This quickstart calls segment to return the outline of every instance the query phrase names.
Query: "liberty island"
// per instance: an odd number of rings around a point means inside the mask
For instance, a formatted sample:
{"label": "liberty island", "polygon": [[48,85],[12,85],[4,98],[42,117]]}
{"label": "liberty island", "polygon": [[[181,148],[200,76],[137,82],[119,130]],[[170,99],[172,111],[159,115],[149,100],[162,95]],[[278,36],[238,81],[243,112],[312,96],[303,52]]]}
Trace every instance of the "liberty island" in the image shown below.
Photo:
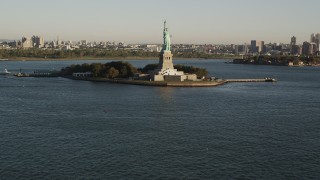
{"label": "liberty island", "polygon": [[[103,82],[108,82],[130,84],[138,85],[159,86],[186,87],[205,87],[221,85],[227,82],[223,80],[206,79],[194,73],[186,73],[183,71],[174,68],[173,59],[173,55],[171,51],[171,43],[170,34],[166,25],[166,21],[164,21],[163,36],[163,42],[162,49],[159,55],[159,61],[157,67],[144,74],[135,72],[132,69],[132,65],[121,62],[113,62],[103,67],[108,67],[107,72],[107,76],[97,76],[93,71],[97,68],[92,68],[86,72],[82,69],[80,71],[76,69],[71,71],[67,72],[69,78],[79,80],[83,80]],[[127,76],[127,78],[118,78],[119,73],[123,72],[123,68],[118,67],[121,66],[129,69],[131,76]],[[191,68],[205,70],[200,68],[191,67]]]}

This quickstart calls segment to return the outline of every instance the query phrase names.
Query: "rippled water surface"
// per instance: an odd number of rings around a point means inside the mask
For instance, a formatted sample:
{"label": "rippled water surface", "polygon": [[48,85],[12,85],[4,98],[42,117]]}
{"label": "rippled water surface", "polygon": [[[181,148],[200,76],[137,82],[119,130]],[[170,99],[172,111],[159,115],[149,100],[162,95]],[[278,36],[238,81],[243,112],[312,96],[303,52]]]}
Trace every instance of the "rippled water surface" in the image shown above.
{"label": "rippled water surface", "polygon": [[[208,68],[211,76],[226,78],[252,78],[275,77],[280,81],[276,83],[235,83],[212,88],[180,88],[154,87],[77,81],[61,78],[22,78],[0,76],[0,179],[84,179],[152,179],[157,178],[172,179],[229,179],[238,178],[261,179],[301,179],[306,178],[317,179],[320,175],[320,67],[293,67],[259,66],[225,64],[223,60],[178,60],[174,62]],[[83,63],[89,61],[37,61],[25,62],[18,61],[14,62],[0,62],[0,70],[6,68],[12,72],[24,71],[30,72],[36,69],[58,69],[74,63]],[[129,61],[134,65],[140,67],[157,61]]]}

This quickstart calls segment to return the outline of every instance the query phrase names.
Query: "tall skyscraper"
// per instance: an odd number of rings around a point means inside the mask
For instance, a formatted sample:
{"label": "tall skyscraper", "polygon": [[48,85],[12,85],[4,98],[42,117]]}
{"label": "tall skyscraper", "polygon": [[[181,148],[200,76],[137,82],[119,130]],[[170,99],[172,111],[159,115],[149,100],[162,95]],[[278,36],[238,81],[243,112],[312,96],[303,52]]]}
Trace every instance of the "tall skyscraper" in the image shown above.
{"label": "tall skyscraper", "polygon": [[305,55],[311,55],[312,53],[312,45],[308,42],[306,40],[303,44],[302,49],[302,54]]}
{"label": "tall skyscraper", "polygon": [[256,40],[251,40],[251,53],[254,53],[252,54],[257,53],[257,45]]}
{"label": "tall skyscraper", "polygon": [[320,33],[318,33],[315,35],[315,39],[316,39],[320,40]]}
{"label": "tall skyscraper", "polygon": [[318,52],[320,49],[320,33],[317,33],[315,36],[315,43],[317,44]]}
{"label": "tall skyscraper", "polygon": [[310,43],[311,45],[311,50],[310,50],[312,55],[316,55],[317,51],[318,51],[318,47],[316,43]]}
{"label": "tall skyscraper", "polygon": [[310,37],[310,43],[314,43],[315,41],[315,36],[313,32]]}
{"label": "tall skyscraper", "polygon": [[38,39],[38,43],[39,47],[44,47],[45,42],[43,37],[39,36]]}
{"label": "tall skyscraper", "polygon": [[59,37],[58,35],[57,38],[57,44],[58,46],[62,44],[62,42]]}
{"label": "tall skyscraper", "polygon": [[296,37],[294,35],[292,38],[291,36],[291,41],[290,45],[293,46],[291,45],[296,45]]}
{"label": "tall skyscraper", "polygon": [[290,54],[293,55],[298,55],[299,53],[299,46],[296,45],[296,40],[297,40],[295,36],[293,36],[292,38],[291,36],[290,49]]}
{"label": "tall skyscraper", "polygon": [[258,49],[257,47],[258,53],[265,53],[265,48],[264,41],[257,41],[256,47],[257,45]]}

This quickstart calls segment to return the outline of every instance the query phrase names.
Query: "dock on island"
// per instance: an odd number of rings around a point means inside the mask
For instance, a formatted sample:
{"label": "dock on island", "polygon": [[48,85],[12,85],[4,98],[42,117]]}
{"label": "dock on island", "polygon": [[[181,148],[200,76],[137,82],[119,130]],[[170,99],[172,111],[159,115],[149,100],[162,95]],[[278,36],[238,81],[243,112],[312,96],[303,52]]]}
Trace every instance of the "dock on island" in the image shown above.
{"label": "dock on island", "polygon": [[226,83],[241,82],[276,82],[278,81],[274,78],[262,78],[260,79],[225,79]]}

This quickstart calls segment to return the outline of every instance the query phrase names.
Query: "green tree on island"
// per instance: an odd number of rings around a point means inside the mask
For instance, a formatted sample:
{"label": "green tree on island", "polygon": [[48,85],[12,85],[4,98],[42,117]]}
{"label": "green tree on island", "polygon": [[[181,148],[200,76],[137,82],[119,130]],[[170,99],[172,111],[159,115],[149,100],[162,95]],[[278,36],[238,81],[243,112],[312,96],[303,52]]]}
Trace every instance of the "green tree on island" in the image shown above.
{"label": "green tree on island", "polygon": [[[117,78],[126,78],[133,77],[135,73],[148,73],[153,70],[155,70],[158,66],[158,64],[149,64],[142,68],[138,69],[129,63],[127,62],[118,61],[118,62],[112,61],[114,62],[104,63],[106,64],[99,63],[95,63],[89,64],[85,63],[81,65],[72,65],[61,70],[61,74],[66,76],[70,76],[74,73],[85,72],[92,72],[93,76],[93,77],[110,78],[110,79]],[[198,77],[207,76],[208,73],[206,69],[191,66],[179,65],[175,65],[174,68],[179,70],[180,71],[184,71],[185,73],[196,74]]]}
{"label": "green tree on island", "polygon": [[68,67],[62,69],[61,72],[62,75],[69,76],[73,74],[73,73],[86,72],[92,72],[93,76],[93,77],[97,77],[118,78],[126,78],[134,76],[135,73],[137,73],[137,68],[126,62],[118,61],[120,62],[110,62],[105,64],[99,63],[87,64],[87,63],[80,65],[72,65]]}
{"label": "green tree on island", "polygon": [[119,76],[119,71],[113,67],[111,67],[107,72],[107,78],[113,79]]}

